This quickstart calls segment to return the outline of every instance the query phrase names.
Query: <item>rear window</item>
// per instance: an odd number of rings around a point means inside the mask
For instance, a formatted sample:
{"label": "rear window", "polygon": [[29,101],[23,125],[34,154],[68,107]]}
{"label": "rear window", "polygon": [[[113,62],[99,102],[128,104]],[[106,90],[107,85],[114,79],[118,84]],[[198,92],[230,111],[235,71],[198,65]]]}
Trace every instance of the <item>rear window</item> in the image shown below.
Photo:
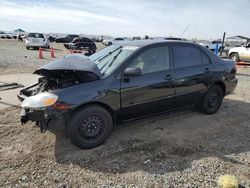
{"label": "rear window", "polygon": [[66,36],[66,38],[75,38],[80,36],[78,35],[70,35]]}
{"label": "rear window", "polygon": [[44,38],[44,35],[40,33],[30,33],[29,32],[28,37],[37,38]]}
{"label": "rear window", "polygon": [[114,40],[119,41],[125,40],[122,38],[117,38]]}
{"label": "rear window", "polygon": [[190,45],[184,45],[174,44],[173,47],[173,51],[174,65],[176,69],[179,68],[189,67],[194,66],[200,65],[202,64],[202,60],[200,51],[197,47]]}
{"label": "rear window", "polygon": [[90,39],[86,38],[81,38],[81,42],[92,42]]}

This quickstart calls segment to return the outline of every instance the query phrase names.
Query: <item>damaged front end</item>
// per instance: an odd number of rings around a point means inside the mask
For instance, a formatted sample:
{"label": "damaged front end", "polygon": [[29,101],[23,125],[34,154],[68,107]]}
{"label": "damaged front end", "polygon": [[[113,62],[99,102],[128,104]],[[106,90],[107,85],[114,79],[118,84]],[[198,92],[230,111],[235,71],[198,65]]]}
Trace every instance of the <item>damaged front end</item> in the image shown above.
{"label": "damaged front end", "polygon": [[81,55],[70,55],[41,67],[33,73],[42,76],[38,79],[38,83],[35,84],[20,91],[18,98],[22,102],[21,107],[22,107],[21,114],[21,123],[24,124],[30,121],[35,122],[40,128],[41,132],[44,132],[48,129],[61,129],[65,128],[67,119],[67,113],[75,104],[69,104],[65,99],[61,99],[60,94],[63,89],[88,82],[93,81],[100,79],[100,72],[96,64],[91,62],[85,57]]}
{"label": "damaged front end", "polygon": [[33,121],[37,122],[36,123],[40,128],[41,132],[45,132],[46,131],[48,127],[48,123],[49,119],[54,119],[51,115],[54,113],[48,113],[48,109],[56,103],[58,99],[58,96],[54,94],[46,92],[42,93],[41,93],[28,97],[22,102],[21,107],[22,107],[21,114],[21,124],[24,124],[28,122],[29,120]]}

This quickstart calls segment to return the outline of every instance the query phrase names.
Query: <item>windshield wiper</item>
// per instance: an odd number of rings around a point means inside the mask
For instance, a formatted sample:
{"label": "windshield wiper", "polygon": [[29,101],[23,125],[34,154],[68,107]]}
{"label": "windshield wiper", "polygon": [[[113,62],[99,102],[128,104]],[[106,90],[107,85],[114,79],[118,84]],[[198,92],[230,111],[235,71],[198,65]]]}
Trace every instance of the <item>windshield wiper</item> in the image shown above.
{"label": "windshield wiper", "polygon": [[92,61],[94,61],[98,60],[98,61],[97,65],[98,64],[102,63],[100,61],[109,56],[118,50],[122,48],[122,46],[119,46],[119,47],[112,51],[101,57],[99,57]]}
{"label": "windshield wiper", "polygon": [[[104,75],[105,73],[108,69],[109,68],[111,67],[113,63],[121,52],[122,52],[122,49],[120,49],[120,51],[115,55],[110,63],[107,67],[106,70],[101,74]],[[101,71],[109,62],[108,62],[99,70]]]}

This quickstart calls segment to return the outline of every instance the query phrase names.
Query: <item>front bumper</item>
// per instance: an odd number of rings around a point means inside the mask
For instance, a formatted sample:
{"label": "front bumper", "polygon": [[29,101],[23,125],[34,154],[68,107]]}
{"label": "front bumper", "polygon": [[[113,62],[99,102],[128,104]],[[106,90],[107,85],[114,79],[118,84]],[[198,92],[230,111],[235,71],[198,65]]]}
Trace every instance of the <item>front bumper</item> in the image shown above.
{"label": "front bumper", "polygon": [[44,132],[49,129],[59,129],[61,130],[65,128],[66,126],[66,114],[60,111],[61,112],[59,112],[55,110],[47,110],[49,109],[40,110],[26,109],[22,108],[20,116],[21,116],[21,124],[25,124],[29,121],[36,122],[36,124],[39,128],[40,127],[41,132]]}

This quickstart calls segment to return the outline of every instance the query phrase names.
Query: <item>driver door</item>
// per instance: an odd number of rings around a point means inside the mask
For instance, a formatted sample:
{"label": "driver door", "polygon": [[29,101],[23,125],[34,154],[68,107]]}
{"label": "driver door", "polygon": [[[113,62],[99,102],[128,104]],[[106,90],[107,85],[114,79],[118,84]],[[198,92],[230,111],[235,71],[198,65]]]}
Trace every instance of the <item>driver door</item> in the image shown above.
{"label": "driver door", "polygon": [[175,94],[174,81],[174,71],[172,70],[172,66],[170,62],[170,57],[169,48],[166,44],[166,46],[152,47],[140,53],[126,68],[131,68],[136,67],[141,69],[141,75],[135,76],[123,77],[121,81],[121,101],[123,120],[135,119],[144,116],[168,110],[173,107]]}
{"label": "driver door", "polygon": [[244,61],[250,61],[250,44],[249,42],[245,48],[244,46],[244,50],[243,48],[240,59]]}

